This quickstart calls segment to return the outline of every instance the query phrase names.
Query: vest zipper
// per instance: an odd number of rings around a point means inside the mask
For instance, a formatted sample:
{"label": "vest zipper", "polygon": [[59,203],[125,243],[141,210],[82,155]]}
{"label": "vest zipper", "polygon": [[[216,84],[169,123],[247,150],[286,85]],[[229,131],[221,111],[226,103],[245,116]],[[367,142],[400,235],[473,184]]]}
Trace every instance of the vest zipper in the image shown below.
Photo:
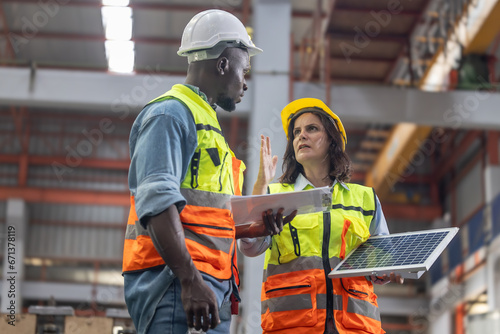
{"label": "vest zipper", "polygon": [[282,290],[295,289],[302,288],[311,287],[311,285],[295,285],[297,286],[293,286],[287,287],[271,289],[264,292],[269,293]]}
{"label": "vest zipper", "polygon": [[322,255],[322,259],[326,283],[327,296],[326,315],[325,329],[324,333],[329,334],[338,333],[335,324],[333,316],[334,307],[333,302],[333,285],[332,280],[327,276],[332,271],[329,260],[329,245],[331,230],[331,215],[330,211],[323,212],[323,236]]}
{"label": "vest zipper", "polygon": [[340,277],[340,282],[342,286],[343,289],[349,294],[354,296],[358,298],[364,298],[368,297],[368,293],[361,291],[353,289],[346,289],[343,283],[342,277],[341,279]]}

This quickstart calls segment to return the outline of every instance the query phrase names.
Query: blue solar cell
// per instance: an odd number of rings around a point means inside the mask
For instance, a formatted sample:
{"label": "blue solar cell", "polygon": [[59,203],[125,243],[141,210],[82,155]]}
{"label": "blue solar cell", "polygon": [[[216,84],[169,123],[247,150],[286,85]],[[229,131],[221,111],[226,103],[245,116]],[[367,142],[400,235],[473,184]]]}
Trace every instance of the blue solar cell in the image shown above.
{"label": "blue solar cell", "polygon": [[435,232],[419,233],[403,235],[396,235],[384,238],[370,238],[365,243],[358,247],[356,251],[352,253],[336,271],[356,269],[364,269],[368,267],[374,268],[400,266],[404,266],[423,263],[449,233],[449,231]]}

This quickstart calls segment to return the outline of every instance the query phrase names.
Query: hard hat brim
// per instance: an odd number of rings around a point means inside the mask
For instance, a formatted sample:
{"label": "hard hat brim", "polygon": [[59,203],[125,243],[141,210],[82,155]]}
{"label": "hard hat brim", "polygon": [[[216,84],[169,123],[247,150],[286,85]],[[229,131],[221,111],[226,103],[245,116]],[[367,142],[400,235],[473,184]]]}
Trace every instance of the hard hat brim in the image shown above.
{"label": "hard hat brim", "polygon": [[[184,50],[179,49],[177,53],[180,56],[188,56],[189,53],[206,50],[213,48],[218,44],[224,42],[233,42],[235,41],[230,39],[228,40],[216,41],[216,43],[207,47],[208,46],[204,46],[200,48],[196,47],[194,47],[187,49],[182,49]],[[248,45],[243,42],[241,42],[236,45],[239,45],[234,47],[241,47],[247,49],[248,52],[250,57],[263,52],[264,51],[260,48],[259,48],[254,45]]]}
{"label": "hard hat brim", "polygon": [[302,98],[291,102],[283,108],[281,112],[281,116],[282,124],[286,137],[288,138],[288,129],[290,121],[294,116],[298,112],[305,109],[312,108],[316,108],[321,110],[334,119],[341,136],[343,146],[342,147],[343,151],[345,151],[345,147],[347,140],[346,132],[342,123],[339,117],[322,101],[318,99],[314,98]]}

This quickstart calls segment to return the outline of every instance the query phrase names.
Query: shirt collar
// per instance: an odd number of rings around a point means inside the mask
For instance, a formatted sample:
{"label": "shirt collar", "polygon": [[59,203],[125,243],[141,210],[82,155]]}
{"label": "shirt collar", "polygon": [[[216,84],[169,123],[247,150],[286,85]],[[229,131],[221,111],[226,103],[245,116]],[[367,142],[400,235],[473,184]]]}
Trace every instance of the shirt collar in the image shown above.
{"label": "shirt collar", "polygon": [[[307,188],[315,188],[309,180],[308,180],[301,172],[297,177],[295,181],[294,191],[301,191],[306,189]],[[337,183],[338,183],[344,188],[349,191],[350,190],[346,184],[342,182],[338,182],[337,180],[334,180],[332,187]]]}
{"label": "shirt collar", "polygon": [[[200,91],[199,87],[193,85],[187,84],[183,84],[192,90],[194,92],[200,96],[205,102],[209,103],[206,94],[201,91]],[[214,104],[210,106],[215,110],[216,109],[216,105]]]}

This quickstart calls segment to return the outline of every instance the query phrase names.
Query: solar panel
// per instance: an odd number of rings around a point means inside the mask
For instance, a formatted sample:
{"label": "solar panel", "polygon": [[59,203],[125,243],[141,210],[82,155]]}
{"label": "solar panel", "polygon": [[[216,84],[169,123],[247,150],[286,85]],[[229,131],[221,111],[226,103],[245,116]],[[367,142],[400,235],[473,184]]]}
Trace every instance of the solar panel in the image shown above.
{"label": "solar panel", "polygon": [[411,278],[416,279],[420,278],[423,273],[428,270],[457,233],[459,229],[455,227],[451,228],[438,229],[371,237],[365,242],[349,253],[332,271],[328,276],[334,278],[374,275],[379,276],[393,272],[400,275],[405,278]]}

